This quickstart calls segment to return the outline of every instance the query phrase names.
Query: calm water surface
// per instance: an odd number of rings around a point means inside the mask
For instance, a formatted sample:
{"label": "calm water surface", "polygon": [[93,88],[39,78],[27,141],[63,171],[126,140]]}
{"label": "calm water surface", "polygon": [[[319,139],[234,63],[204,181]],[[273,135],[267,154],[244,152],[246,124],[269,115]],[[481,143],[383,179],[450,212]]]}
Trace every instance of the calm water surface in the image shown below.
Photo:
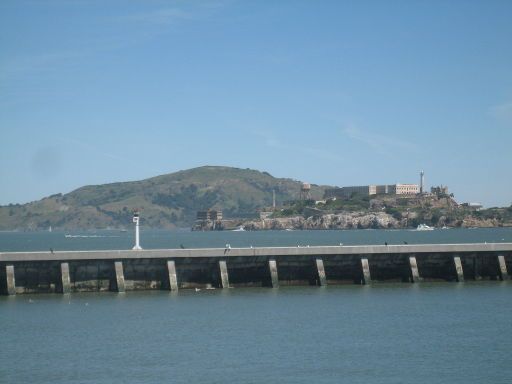
{"label": "calm water surface", "polygon": [[[224,247],[227,242],[233,247],[246,247],[314,245],[351,245],[374,244],[401,244],[405,241],[410,244],[439,243],[512,242],[512,228],[488,228],[484,229],[454,229],[427,231],[405,230],[319,230],[297,231],[250,231],[240,232],[226,231],[204,232],[153,230],[141,230],[141,245],[147,249],[178,248],[182,245],[187,248]],[[91,231],[87,232],[0,232],[0,251],[45,251],[51,248],[55,250],[86,250],[131,249],[134,244],[134,236],[132,232],[107,231]]]}
{"label": "calm water surface", "polygon": [[[512,283],[491,282],[462,284],[452,283],[418,284],[376,284],[372,286],[284,287],[277,289],[263,288],[167,292],[90,293],[65,295],[19,295],[15,297],[0,296],[0,383],[357,383],[511,383],[512,357],[510,342],[512,335]],[[147,248],[198,247],[224,246],[227,241],[234,246],[361,244],[397,243],[512,242],[512,229],[503,228],[490,230],[380,231],[217,232],[213,233],[154,231],[143,231],[141,244]],[[0,251],[86,249],[127,249],[133,245],[132,234],[101,231],[71,234],[84,237],[65,237],[65,233],[0,233]]]}
{"label": "calm water surface", "polygon": [[1,349],[0,382],[13,383],[341,383],[510,383],[512,368],[510,341],[512,337],[512,289],[508,283],[486,283],[358,286],[317,288],[243,289],[190,291],[173,294],[164,292],[115,294],[29,295],[0,298],[0,331]]}

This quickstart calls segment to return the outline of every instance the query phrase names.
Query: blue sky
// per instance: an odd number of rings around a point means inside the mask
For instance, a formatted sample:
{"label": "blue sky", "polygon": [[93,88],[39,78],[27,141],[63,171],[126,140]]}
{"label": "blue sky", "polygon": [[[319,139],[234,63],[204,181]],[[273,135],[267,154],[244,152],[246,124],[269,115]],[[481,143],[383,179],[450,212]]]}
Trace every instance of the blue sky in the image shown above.
{"label": "blue sky", "polygon": [[375,183],[418,182],[420,169],[425,169],[427,185],[447,184],[459,201],[479,201],[488,206],[512,204],[512,2],[508,1],[68,1],[60,0],[30,1],[0,1],[0,129],[2,144],[0,155],[0,204],[22,203],[89,184],[136,180],[202,165],[224,165],[268,171],[275,176],[338,186]]}

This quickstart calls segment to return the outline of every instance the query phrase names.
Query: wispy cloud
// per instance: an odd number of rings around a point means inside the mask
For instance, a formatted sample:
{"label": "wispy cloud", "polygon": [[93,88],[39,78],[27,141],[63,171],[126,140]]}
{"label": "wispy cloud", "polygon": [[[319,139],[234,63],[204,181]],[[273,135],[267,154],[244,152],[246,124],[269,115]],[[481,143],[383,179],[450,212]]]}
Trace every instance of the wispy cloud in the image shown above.
{"label": "wispy cloud", "polygon": [[390,153],[390,150],[397,149],[407,151],[415,151],[418,149],[416,144],[400,139],[394,138],[388,135],[376,134],[359,128],[353,125],[351,125],[343,129],[343,133],[349,138],[362,143],[368,146],[380,154],[386,154]]}
{"label": "wispy cloud", "polygon": [[265,131],[251,131],[251,135],[252,134],[263,139],[265,146],[269,147],[270,148],[282,148],[283,146],[281,142],[277,139],[275,135],[269,132]]}
{"label": "wispy cloud", "polygon": [[264,144],[267,148],[274,149],[285,150],[294,152],[298,154],[303,154],[315,158],[328,161],[343,161],[343,158],[336,153],[331,152],[323,148],[319,148],[311,145],[307,146],[303,146],[293,145],[288,142],[283,142],[282,140],[278,139],[276,135],[267,131],[251,131],[252,134],[259,137],[263,139]]}
{"label": "wispy cloud", "polygon": [[0,58],[0,82],[21,76],[26,73],[59,72],[64,68],[69,68],[75,66],[82,66],[84,62],[97,55],[145,43],[177,27],[178,22],[198,20],[211,17],[226,4],[221,1],[212,1],[203,3],[186,2],[174,7],[155,8],[131,13],[119,13],[113,16],[101,16],[94,20],[98,29],[107,28],[107,33],[87,35],[77,40],[77,44],[72,48],[25,55],[15,55],[8,57]]}
{"label": "wispy cloud", "polygon": [[340,162],[345,161],[343,157],[333,152],[321,148],[309,146],[303,146],[299,147],[296,147],[297,150],[309,156],[322,160],[336,162]]}
{"label": "wispy cloud", "polygon": [[130,163],[133,163],[133,160],[120,156],[110,152],[104,152],[97,149],[97,146],[92,145],[84,141],[71,138],[62,137],[58,140],[68,145],[70,144],[81,148],[93,154],[108,158],[113,160]]}
{"label": "wispy cloud", "polygon": [[0,79],[8,77],[19,73],[32,72],[39,72],[54,68],[56,63],[69,65],[74,62],[78,62],[89,54],[87,51],[82,49],[83,50],[71,50],[56,52],[37,54],[24,56],[14,57],[1,63]]}
{"label": "wispy cloud", "polygon": [[150,26],[165,26],[176,23],[180,21],[197,20],[210,17],[223,8],[229,5],[233,1],[229,0],[208,0],[200,2],[187,1],[177,2],[172,6],[160,8],[156,8],[119,15],[114,18],[115,21],[143,24]]}
{"label": "wispy cloud", "polygon": [[503,122],[510,123],[512,123],[512,101],[490,107],[489,111],[492,116],[497,119]]}
{"label": "wispy cloud", "polygon": [[156,25],[163,25],[170,24],[176,21],[181,20],[189,20],[195,18],[193,13],[188,11],[183,10],[178,8],[165,8],[143,12],[129,14],[117,17],[116,20],[123,22],[135,22]]}

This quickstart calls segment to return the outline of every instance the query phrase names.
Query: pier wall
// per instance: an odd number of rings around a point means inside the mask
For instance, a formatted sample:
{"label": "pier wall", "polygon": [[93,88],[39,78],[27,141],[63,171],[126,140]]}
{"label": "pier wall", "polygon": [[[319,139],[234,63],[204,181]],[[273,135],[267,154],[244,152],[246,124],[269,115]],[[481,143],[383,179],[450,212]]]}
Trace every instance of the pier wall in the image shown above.
{"label": "pier wall", "polygon": [[272,287],[291,285],[371,284],[382,282],[400,282],[415,283],[429,281],[507,280],[512,263],[512,244],[456,244],[450,245],[360,246],[346,247],[310,247],[294,248],[290,247],[264,248],[168,250],[41,252],[0,253],[0,290],[2,294],[41,293],[52,293],[147,290],[171,290],[193,288],[217,288],[261,286]]}

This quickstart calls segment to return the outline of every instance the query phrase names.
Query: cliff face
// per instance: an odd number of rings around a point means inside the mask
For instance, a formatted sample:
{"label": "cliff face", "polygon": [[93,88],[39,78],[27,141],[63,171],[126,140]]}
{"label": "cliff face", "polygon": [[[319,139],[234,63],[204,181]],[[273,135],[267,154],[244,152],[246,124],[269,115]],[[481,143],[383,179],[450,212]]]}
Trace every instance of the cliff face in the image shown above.
{"label": "cliff face", "polygon": [[273,218],[262,220],[254,220],[239,224],[248,229],[258,230],[263,229],[347,229],[358,228],[362,229],[415,228],[422,223],[434,227],[489,227],[512,226],[512,207],[496,208],[491,208],[484,210],[476,210],[458,204],[452,197],[446,196],[439,197],[435,195],[415,196],[380,195],[372,198],[365,196],[356,195],[348,199],[329,200],[321,202],[311,202],[297,201],[288,206],[276,211]]}
{"label": "cliff face", "polygon": [[320,216],[309,217],[306,221],[307,228],[324,229],[340,229],[363,228],[385,228],[399,228],[401,223],[388,214],[381,212],[376,213],[352,212],[353,213],[335,214],[331,214]]}
{"label": "cliff face", "polygon": [[244,223],[244,229],[249,230],[282,229],[352,229],[359,228],[363,229],[370,228],[380,229],[395,228],[401,228],[403,224],[399,221],[388,214],[381,212],[376,213],[356,212],[351,213],[329,214],[305,218],[301,216],[296,216],[292,217],[258,220],[254,220]]}
{"label": "cliff face", "polygon": [[463,227],[475,227],[488,228],[502,226],[504,224],[497,219],[490,218],[488,219],[477,218],[472,216],[468,216],[463,219],[461,225]]}
{"label": "cliff face", "polygon": [[[346,213],[318,215],[305,218],[302,216],[297,216],[281,218],[270,218],[262,220],[254,220],[243,222],[239,222],[238,225],[242,225],[246,230],[275,230],[294,229],[294,230],[307,229],[395,229],[416,227],[411,222],[403,218],[399,220],[389,214],[382,212],[371,213],[365,212],[348,212]],[[448,226],[455,227],[494,227],[510,225],[509,223],[504,223],[496,219],[485,219],[469,216],[461,220],[448,224]],[[436,226],[440,227],[445,225],[445,221],[443,217]]]}

